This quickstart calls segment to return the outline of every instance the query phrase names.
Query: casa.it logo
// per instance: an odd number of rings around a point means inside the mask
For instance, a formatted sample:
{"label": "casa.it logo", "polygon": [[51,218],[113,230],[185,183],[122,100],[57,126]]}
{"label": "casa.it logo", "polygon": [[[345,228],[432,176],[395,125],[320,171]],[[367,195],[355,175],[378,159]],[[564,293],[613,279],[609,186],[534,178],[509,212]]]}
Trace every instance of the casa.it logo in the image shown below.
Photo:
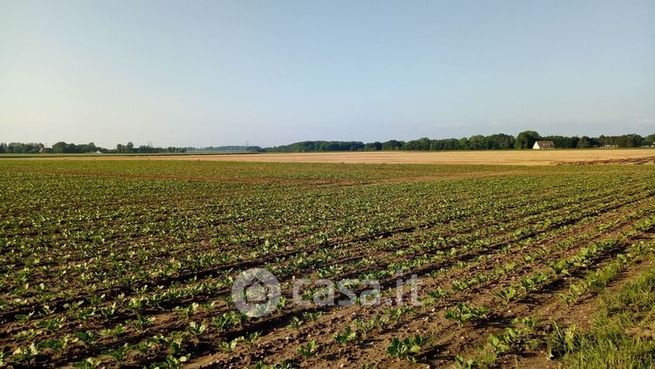
{"label": "casa.it logo", "polygon": [[281,290],[279,282],[275,276],[270,272],[261,268],[253,268],[240,273],[234,281],[232,288],[232,299],[239,311],[249,317],[253,318],[257,318],[265,316],[273,312],[277,309],[281,296]]}

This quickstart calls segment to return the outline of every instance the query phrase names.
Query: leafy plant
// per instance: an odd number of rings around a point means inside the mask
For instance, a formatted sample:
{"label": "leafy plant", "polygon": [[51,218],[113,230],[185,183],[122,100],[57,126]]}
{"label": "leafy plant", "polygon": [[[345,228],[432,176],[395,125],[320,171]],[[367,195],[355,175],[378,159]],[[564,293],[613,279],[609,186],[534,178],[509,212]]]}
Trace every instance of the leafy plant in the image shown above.
{"label": "leafy plant", "polygon": [[461,369],[478,369],[482,366],[474,359],[466,359],[460,355],[456,355],[455,360],[455,364],[456,368]]}
{"label": "leafy plant", "polygon": [[304,325],[304,321],[295,316],[291,318],[291,320],[289,326],[293,328],[299,328],[303,323]]}
{"label": "leafy plant", "polygon": [[13,352],[12,357],[16,360],[20,362],[25,362],[29,363],[34,359],[39,352],[37,347],[36,347],[35,343],[31,343],[28,347],[20,347]]}
{"label": "leafy plant", "polygon": [[356,340],[357,336],[356,332],[352,330],[350,326],[347,326],[343,331],[335,335],[334,337],[336,341],[342,344],[346,344],[349,342]]}
{"label": "leafy plant", "polygon": [[511,286],[508,287],[500,290],[495,293],[495,295],[501,299],[506,303],[508,303],[518,296],[518,291],[514,288]]}
{"label": "leafy plant", "polygon": [[223,341],[219,342],[218,346],[222,351],[229,352],[233,352],[236,348],[237,347],[239,342],[245,341],[244,337],[238,337],[228,341]]}
{"label": "leafy plant", "polygon": [[416,336],[408,337],[402,340],[396,337],[393,338],[390,344],[387,349],[387,353],[391,356],[406,359],[414,362],[416,361],[416,357],[420,352],[422,348],[428,341],[428,339],[419,335],[414,335]]}
{"label": "leafy plant", "polygon": [[478,307],[465,303],[458,303],[454,309],[447,310],[445,315],[446,319],[454,320],[461,326],[467,322],[471,321],[475,321],[487,318],[487,316],[489,309],[485,307]]}
{"label": "leafy plant", "polygon": [[316,340],[312,340],[305,345],[301,345],[298,349],[299,354],[300,354],[304,357],[308,357],[312,356],[317,352],[318,346]]}
{"label": "leafy plant", "polygon": [[559,358],[569,353],[572,353],[579,346],[579,338],[576,332],[576,326],[572,325],[563,330],[556,322],[553,325],[553,331],[548,338],[547,342],[550,358]]}

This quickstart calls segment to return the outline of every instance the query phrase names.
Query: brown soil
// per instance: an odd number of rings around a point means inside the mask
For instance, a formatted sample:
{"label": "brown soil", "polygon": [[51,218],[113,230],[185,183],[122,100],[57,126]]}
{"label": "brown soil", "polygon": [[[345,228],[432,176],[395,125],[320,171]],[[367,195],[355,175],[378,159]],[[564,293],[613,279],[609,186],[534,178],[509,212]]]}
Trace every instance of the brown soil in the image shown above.
{"label": "brown soil", "polygon": [[[378,362],[381,368],[425,367],[425,363],[415,364],[387,357],[385,349],[393,336],[405,337],[416,333],[436,335],[438,342],[424,355],[431,367],[448,367],[452,365],[454,355],[472,350],[483,342],[490,333],[500,330],[511,318],[530,314],[542,320],[553,318],[566,318],[586,320],[589,314],[589,305],[579,305],[585,309],[578,309],[577,306],[568,307],[557,297],[557,293],[566,289],[573,279],[556,281],[553,287],[531,295],[529,300],[519,300],[509,305],[485,324],[460,327],[453,323],[442,318],[446,305],[439,303],[434,310],[414,315],[410,321],[403,321],[389,330],[373,333],[369,339],[346,347],[336,344],[331,337],[350,323],[353,318],[371,317],[371,313],[355,307],[333,311],[317,321],[297,330],[286,328],[282,326],[275,328],[253,347],[244,347],[232,354],[220,353],[197,357],[189,364],[190,368],[212,367],[235,368],[242,366],[260,355],[281,360],[285,358],[293,357],[300,342],[315,338],[320,344],[321,349],[315,358],[307,360],[306,364],[318,368],[343,367],[358,367],[367,362]],[[492,291],[520,277],[522,272],[517,270],[506,277],[512,277],[503,283],[481,286],[461,295],[451,296],[450,302],[466,300],[475,302],[476,305],[493,305]],[[524,253],[529,251],[518,248],[515,253],[508,253],[498,259],[488,260],[484,264],[498,265],[511,259],[523,257]],[[455,279],[458,273],[455,271],[433,281],[431,287],[448,285],[448,279]],[[557,258],[559,253],[552,253],[540,265]],[[607,260],[621,250],[617,249],[604,256]],[[585,244],[580,244],[564,253],[569,254]],[[481,270],[469,270],[462,273],[473,275]],[[572,228],[569,233],[582,232],[582,229]]]}
{"label": "brown soil", "polygon": [[[321,153],[279,153],[245,154],[189,155],[127,156],[110,155],[57,157],[57,159],[72,160],[177,160],[212,161],[269,162],[345,163],[398,164],[473,164],[504,165],[547,165],[569,163],[606,163],[610,164],[623,163],[653,163],[655,159],[655,149],[569,149],[563,150],[483,151],[420,152],[343,152]],[[46,157],[38,157],[35,159],[53,159]]]}

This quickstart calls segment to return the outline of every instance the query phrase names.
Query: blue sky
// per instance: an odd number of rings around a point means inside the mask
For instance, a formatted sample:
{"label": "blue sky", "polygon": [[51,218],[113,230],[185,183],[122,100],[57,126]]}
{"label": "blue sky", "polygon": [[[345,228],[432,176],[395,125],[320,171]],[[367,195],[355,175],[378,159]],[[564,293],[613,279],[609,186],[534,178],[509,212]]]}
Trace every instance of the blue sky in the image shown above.
{"label": "blue sky", "polygon": [[234,144],[274,145],[314,139],[371,141],[375,140],[458,137],[499,132],[514,134],[530,128],[545,134],[588,134],[655,133],[655,1],[334,1],[248,1],[64,1],[0,0],[0,141],[89,142],[111,147],[120,142],[199,146]]}

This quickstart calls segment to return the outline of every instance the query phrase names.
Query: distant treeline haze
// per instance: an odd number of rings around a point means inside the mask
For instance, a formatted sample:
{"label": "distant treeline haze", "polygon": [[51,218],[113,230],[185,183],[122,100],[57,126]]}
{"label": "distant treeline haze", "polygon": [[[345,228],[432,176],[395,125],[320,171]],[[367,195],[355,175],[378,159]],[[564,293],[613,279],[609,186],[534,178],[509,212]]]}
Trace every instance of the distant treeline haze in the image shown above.
{"label": "distant treeline haze", "polygon": [[50,148],[41,143],[0,143],[0,153],[55,153],[59,154],[64,153],[134,153],[182,153],[186,152],[186,148],[172,147],[164,147],[140,146],[136,147],[130,142],[124,145],[119,143],[115,149],[108,149],[96,146],[93,142],[86,144],[77,144],[62,142],[57,142]]}
{"label": "distant treeline haze", "polygon": [[550,136],[540,136],[536,131],[523,131],[516,137],[505,134],[493,134],[488,136],[478,135],[462,138],[438,139],[422,138],[415,140],[407,141],[389,140],[391,141],[366,143],[355,141],[309,141],[299,142],[287,145],[261,149],[268,152],[310,152],[333,151],[427,151],[456,150],[498,150],[521,149],[531,149],[535,142],[539,140],[549,140],[554,142],[557,148],[581,148],[604,147],[615,147],[628,148],[646,146],[652,146],[655,142],[655,134],[645,137],[635,134],[630,134],[619,136],[580,137]]}
{"label": "distant treeline haze", "polygon": [[618,136],[581,137],[553,136],[542,136],[534,131],[525,131],[520,133],[515,137],[507,134],[477,135],[466,138],[432,139],[426,137],[409,141],[390,140],[385,142],[375,142],[365,143],[358,141],[304,141],[281,146],[264,148],[257,146],[225,146],[200,148],[186,147],[163,147],[141,146],[136,147],[130,142],[124,145],[119,143],[114,150],[98,147],[92,143],[86,144],[78,144],[59,142],[49,148],[40,143],[0,143],[0,153],[91,153],[95,152],[106,153],[174,153],[197,152],[315,152],[338,151],[432,151],[455,150],[495,150],[530,149],[537,140],[544,140],[553,141],[557,148],[583,148],[606,147],[631,148],[655,145],[655,133],[645,137],[635,134],[629,134]]}

